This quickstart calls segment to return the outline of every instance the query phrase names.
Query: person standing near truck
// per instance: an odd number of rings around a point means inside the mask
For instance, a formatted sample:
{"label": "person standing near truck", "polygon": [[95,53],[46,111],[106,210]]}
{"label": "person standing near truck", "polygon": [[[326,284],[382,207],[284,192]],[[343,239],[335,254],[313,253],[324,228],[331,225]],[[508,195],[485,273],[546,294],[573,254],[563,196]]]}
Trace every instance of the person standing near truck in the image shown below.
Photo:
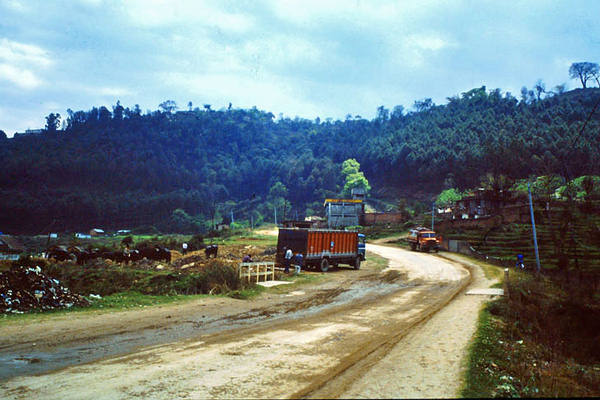
{"label": "person standing near truck", "polygon": [[301,274],[300,273],[301,269],[303,265],[303,256],[301,253],[297,253],[295,256],[294,264],[295,270],[295,275]]}
{"label": "person standing near truck", "polygon": [[284,272],[289,274],[289,270],[291,261],[293,254],[292,250],[289,248],[287,248],[285,252],[285,257],[284,255],[285,263],[285,268]]}

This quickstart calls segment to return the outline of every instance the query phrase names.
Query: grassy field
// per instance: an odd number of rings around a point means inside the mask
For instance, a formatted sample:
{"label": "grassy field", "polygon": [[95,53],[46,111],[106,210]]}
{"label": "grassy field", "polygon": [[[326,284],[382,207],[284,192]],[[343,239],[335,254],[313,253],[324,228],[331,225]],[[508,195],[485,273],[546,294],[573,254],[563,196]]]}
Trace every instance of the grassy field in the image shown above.
{"label": "grassy field", "polygon": [[[42,312],[34,311],[23,314],[3,314],[0,321],[9,321],[27,319],[45,319],[71,312],[84,312],[115,311],[134,308],[140,308],[173,303],[180,303],[209,296],[208,291],[213,296],[233,297],[239,299],[250,299],[266,292],[278,294],[286,293],[304,285],[315,284],[331,278],[329,274],[311,272],[298,275],[280,276],[279,279],[294,282],[291,284],[265,288],[259,285],[240,282],[234,269],[230,266],[221,264],[217,261],[211,261],[210,265],[200,273],[182,274],[174,271],[149,269],[137,269],[122,265],[102,262],[92,265],[80,266],[72,263],[48,264],[42,267],[45,273],[60,281],[62,285],[70,288],[72,292],[82,294],[92,302],[90,307],[77,307]],[[244,233],[223,239],[225,244],[248,244],[267,247],[276,246],[276,236]],[[370,253],[362,268],[369,267],[380,270],[387,266],[387,260]],[[95,299],[89,294],[100,295],[102,299]]]}
{"label": "grassy field", "polygon": [[511,274],[509,285],[510,296],[489,303],[480,313],[478,329],[470,349],[467,369],[462,396],[468,397],[600,397],[600,302],[591,294],[580,294],[575,286],[570,288],[542,276],[517,272]]}

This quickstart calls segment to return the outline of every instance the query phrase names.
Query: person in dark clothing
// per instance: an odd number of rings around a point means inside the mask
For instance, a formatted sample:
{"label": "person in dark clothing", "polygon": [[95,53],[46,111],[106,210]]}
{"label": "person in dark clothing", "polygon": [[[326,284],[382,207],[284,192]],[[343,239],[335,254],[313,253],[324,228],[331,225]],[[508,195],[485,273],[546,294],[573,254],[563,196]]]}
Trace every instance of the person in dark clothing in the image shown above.
{"label": "person in dark clothing", "polygon": [[297,253],[295,256],[294,264],[295,270],[295,275],[298,275],[300,272],[303,265],[303,256],[301,253]]}

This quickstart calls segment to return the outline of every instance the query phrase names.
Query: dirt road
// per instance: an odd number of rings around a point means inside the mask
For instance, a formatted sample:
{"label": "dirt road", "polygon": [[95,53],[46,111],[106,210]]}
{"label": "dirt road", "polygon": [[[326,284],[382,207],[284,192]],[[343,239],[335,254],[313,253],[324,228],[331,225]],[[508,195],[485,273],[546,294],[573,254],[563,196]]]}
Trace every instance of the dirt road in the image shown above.
{"label": "dirt road", "polygon": [[[416,253],[370,244],[367,249],[390,259],[389,267],[382,271],[342,271],[322,285],[280,295],[268,295],[254,302],[219,299],[202,306],[198,304],[148,311],[165,317],[152,326],[146,326],[150,321],[140,322],[139,328],[118,334],[118,319],[109,321],[105,335],[90,335],[86,329],[71,328],[69,339],[60,340],[57,334],[44,334],[43,329],[30,336],[26,333],[1,349],[7,354],[19,349],[24,352],[35,340],[53,348],[58,354],[74,345],[85,345],[93,354],[100,343],[126,343],[128,338],[141,347],[121,347],[129,352],[124,355],[109,355],[99,360],[79,365],[74,365],[37,376],[19,376],[6,379],[0,386],[0,398],[106,399],[140,397],[160,399],[181,398],[223,398],[340,397],[453,397],[457,390],[452,387],[444,392],[432,390],[447,385],[449,380],[458,381],[460,360],[472,329],[462,329],[466,325],[474,325],[481,300],[456,306],[466,297],[461,294],[450,305],[430,319],[433,314],[451,301],[471,281],[469,272],[457,263],[428,254]],[[180,312],[191,322],[165,318]],[[446,372],[428,375],[436,365]],[[96,323],[101,331],[103,324],[90,316],[89,324]],[[81,321],[70,324],[65,320],[62,327],[81,325]],[[120,316],[127,322],[133,317],[125,313]],[[7,331],[0,327],[0,337],[6,337]],[[389,381],[404,383],[389,386]]]}

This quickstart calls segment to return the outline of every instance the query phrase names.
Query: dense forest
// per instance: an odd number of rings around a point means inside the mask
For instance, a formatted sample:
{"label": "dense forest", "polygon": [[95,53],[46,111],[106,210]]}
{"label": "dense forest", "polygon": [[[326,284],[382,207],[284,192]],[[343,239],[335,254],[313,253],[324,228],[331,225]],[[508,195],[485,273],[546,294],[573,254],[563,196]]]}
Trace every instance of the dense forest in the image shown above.
{"label": "dense forest", "polygon": [[536,175],[558,174],[572,178],[587,174],[600,175],[600,110],[594,111],[600,101],[600,88],[589,88],[543,95],[524,88],[519,99],[498,89],[489,91],[483,86],[450,98],[446,105],[436,105],[429,99],[417,101],[408,113],[400,105],[391,110],[380,107],[374,120],[348,115],[344,121],[277,118],[271,113],[255,109],[211,109],[210,105],[178,112],[174,102],[166,101],[155,111],[142,112],[139,107],[125,108],[119,102],[111,109],[100,107],[85,111],[69,111],[60,130],[60,115],[49,114],[44,132],[37,134],[20,134],[10,139],[0,130],[0,205],[0,230],[6,233],[40,233],[81,230],[97,227],[108,229],[136,228],[147,231],[188,232],[201,231],[222,220],[230,222],[273,220],[275,207],[280,219],[322,213],[323,198],[342,194],[344,184],[341,163],[350,158],[356,159],[370,184],[372,198],[420,198],[428,201],[443,189],[453,187],[460,189],[477,186],[484,175],[503,176],[515,179]]}

